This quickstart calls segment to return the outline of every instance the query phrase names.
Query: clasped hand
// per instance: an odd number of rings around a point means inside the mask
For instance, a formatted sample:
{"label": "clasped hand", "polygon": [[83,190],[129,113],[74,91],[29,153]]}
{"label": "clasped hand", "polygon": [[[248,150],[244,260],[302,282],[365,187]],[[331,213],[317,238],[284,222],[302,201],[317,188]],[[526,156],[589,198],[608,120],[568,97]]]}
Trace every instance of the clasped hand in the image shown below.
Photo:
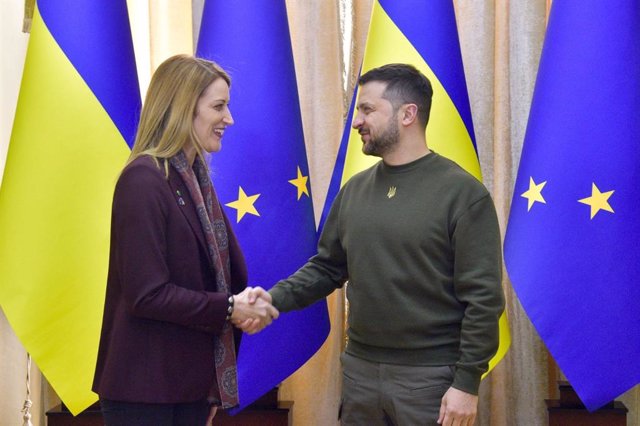
{"label": "clasped hand", "polygon": [[255,334],[271,324],[273,320],[278,318],[279,314],[278,310],[272,306],[272,299],[270,294],[261,287],[248,287],[240,293],[234,296],[234,308],[231,317],[231,322],[243,331],[249,334]]}

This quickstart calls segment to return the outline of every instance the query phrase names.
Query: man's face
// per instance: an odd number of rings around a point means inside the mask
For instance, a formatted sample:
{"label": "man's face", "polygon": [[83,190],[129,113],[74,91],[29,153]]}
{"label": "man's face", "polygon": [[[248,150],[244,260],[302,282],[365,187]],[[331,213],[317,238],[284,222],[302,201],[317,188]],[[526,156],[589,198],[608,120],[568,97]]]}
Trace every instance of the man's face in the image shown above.
{"label": "man's face", "polygon": [[379,81],[371,81],[361,86],[357,106],[357,113],[351,126],[360,133],[363,144],[362,152],[368,155],[378,156],[381,157],[385,154],[393,151],[398,142],[399,130],[397,119],[397,113],[390,101],[382,97],[386,88],[387,84]]}

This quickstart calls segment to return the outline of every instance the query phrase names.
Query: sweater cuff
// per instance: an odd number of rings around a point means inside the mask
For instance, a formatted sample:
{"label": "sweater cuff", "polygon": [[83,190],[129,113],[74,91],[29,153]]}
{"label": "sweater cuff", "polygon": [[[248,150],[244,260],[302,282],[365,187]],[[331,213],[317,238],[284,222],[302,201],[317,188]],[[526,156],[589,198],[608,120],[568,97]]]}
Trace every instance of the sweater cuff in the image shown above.
{"label": "sweater cuff", "polygon": [[482,374],[478,373],[458,367],[457,366],[453,381],[452,386],[457,389],[473,395],[478,395],[478,392]]}
{"label": "sweater cuff", "polygon": [[272,304],[278,311],[283,312],[287,312],[293,309],[292,307],[287,307],[285,303],[286,297],[286,291],[280,288],[276,285],[268,291],[272,297]]}

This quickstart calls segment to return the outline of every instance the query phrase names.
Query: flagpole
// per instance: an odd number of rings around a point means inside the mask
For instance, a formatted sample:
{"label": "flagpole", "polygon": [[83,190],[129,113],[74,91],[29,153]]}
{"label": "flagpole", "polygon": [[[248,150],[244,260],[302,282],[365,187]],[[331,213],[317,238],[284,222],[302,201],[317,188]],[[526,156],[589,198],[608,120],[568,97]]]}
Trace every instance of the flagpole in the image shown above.
{"label": "flagpole", "polygon": [[31,355],[27,352],[27,363],[26,386],[26,395],[22,410],[23,414],[23,426],[33,426],[31,419],[32,416],[31,413],[32,402],[30,398],[30,394],[31,376],[30,377],[31,369],[31,363],[32,365]]}

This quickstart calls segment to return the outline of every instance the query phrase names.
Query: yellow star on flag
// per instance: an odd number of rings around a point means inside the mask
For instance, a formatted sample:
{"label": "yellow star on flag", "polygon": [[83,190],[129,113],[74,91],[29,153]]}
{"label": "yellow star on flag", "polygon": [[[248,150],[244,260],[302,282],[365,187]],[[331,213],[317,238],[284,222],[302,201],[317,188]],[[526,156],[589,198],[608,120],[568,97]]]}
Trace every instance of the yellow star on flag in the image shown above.
{"label": "yellow star on flag", "polygon": [[547,180],[539,184],[535,183],[532,177],[530,176],[529,189],[520,196],[527,198],[528,202],[528,211],[530,211],[532,207],[535,202],[546,203],[546,202],[541,193],[543,189],[547,182]]}
{"label": "yellow star on flag", "polygon": [[589,205],[591,208],[591,220],[600,210],[604,210],[609,212],[614,213],[613,209],[608,202],[608,200],[614,192],[614,190],[602,193],[597,187],[594,182],[592,185],[592,192],[591,197],[589,197],[578,200],[581,203]]}
{"label": "yellow star on flag", "polygon": [[262,194],[247,196],[242,187],[239,187],[238,196],[238,200],[225,204],[227,206],[233,208],[237,210],[237,222],[238,224],[245,214],[249,213],[258,216],[260,216],[254,205],[253,205],[258,198]]}
{"label": "yellow star on flag", "polygon": [[298,190],[297,195],[297,199],[299,200],[304,192],[309,197],[308,187],[307,189],[308,176],[303,176],[298,165],[297,170],[297,179],[289,180],[288,182],[295,186]]}

